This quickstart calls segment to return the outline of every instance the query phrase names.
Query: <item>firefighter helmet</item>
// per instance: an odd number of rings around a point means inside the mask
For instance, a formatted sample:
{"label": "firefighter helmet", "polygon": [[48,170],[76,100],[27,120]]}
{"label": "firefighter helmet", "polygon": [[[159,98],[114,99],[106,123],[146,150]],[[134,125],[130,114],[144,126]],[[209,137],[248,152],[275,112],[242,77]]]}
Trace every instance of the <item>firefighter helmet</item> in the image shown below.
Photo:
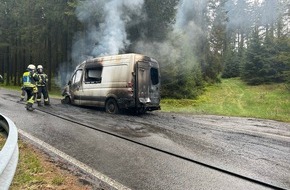
{"label": "firefighter helmet", "polygon": [[38,65],[37,68],[38,69],[43,69],[43,66],[42,65]]}
{"label": "firefighter helmet", "polygon": [[31,70],[35,70],[36,66],[35,68],[35,65],[31,64],[29,65],[28,65],[27,69]]}

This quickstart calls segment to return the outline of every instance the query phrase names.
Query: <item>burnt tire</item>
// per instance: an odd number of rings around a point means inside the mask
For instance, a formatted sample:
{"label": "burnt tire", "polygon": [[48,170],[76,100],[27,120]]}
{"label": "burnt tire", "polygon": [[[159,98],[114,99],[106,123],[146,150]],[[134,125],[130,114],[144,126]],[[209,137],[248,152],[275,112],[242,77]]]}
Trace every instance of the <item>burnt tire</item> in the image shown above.
{"label": "burnt tire", "polygon": [[70,104],[71,102],[70,98],[68,97],[70,96],[66,96],[65,98],[61,100],[61,103],[64,104]]}
{"label": "burnt tire", "polygon": [[105,107],[106,112],[111,114],[115,114],[119,113],[119,110],[118,105],[116,101],[117,100],[110,98],[112,99],[108,99],[106,102]]}
{"label": "burnt tire", "polygon": [[136,115],[137,114],[138,115],[145,114],[146,112],[146,110],[144,106],[142,106],[138,108],[135,110]]}

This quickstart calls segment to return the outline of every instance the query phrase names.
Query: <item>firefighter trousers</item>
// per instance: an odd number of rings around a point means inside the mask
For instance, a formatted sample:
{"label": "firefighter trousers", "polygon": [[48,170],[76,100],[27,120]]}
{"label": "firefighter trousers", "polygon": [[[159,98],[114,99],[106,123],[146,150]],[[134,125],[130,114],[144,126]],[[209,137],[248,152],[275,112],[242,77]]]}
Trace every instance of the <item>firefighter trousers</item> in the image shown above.
{"label": "firefighter trousers", "polygon": [[37,86],[38,90],[36,102],[37,101],[39,104],[41,101],[42,93],[43,95],[44,103],[45,105],[49,105],[49,100],[47,88],[46,86]]}
{"label": "firefighter trousers", "polygon": [[37,91],[37,87],[36,86],[34,87],[24,87],[25,92],[26,90],[27,96],[27,104],[28,106],[32,106],[35,100]]}

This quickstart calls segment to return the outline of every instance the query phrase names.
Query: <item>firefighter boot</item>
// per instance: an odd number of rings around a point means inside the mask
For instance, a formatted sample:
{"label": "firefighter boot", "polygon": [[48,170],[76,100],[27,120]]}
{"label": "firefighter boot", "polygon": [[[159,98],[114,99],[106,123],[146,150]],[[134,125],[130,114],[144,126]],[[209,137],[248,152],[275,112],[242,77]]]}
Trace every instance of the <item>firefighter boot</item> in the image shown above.
{"label": "firefighter boot", "polygon": [[44,104],[46,106],[50,106],[50,105],[49,101],[45,101]]}
{"label": "firefighter boot", "polygon": [[26,108],[28,111],[33,111],[35,109],[31,106],[34,104],[30,103],[27,103]]}

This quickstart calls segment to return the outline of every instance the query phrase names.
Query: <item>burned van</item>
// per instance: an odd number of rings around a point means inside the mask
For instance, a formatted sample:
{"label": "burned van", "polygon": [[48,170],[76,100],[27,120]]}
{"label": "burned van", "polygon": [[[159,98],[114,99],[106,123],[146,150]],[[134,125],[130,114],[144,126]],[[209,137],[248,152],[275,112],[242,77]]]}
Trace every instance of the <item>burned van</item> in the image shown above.
{"label": "burned van", "polygon": [[160,110],[160,76],[159,65],[157,61],[149,57],[138,54],[122,54],[119,55],[100,57],[84,61],[84,62],[77,66],[70,80],[66,86],[62,94],[64,98],[61,103],[70,103],[76,105],[104,107],[107,113],[117,113],[122,109],[128,109],[136,111],[138,113],[143,113],[147,111]]}

